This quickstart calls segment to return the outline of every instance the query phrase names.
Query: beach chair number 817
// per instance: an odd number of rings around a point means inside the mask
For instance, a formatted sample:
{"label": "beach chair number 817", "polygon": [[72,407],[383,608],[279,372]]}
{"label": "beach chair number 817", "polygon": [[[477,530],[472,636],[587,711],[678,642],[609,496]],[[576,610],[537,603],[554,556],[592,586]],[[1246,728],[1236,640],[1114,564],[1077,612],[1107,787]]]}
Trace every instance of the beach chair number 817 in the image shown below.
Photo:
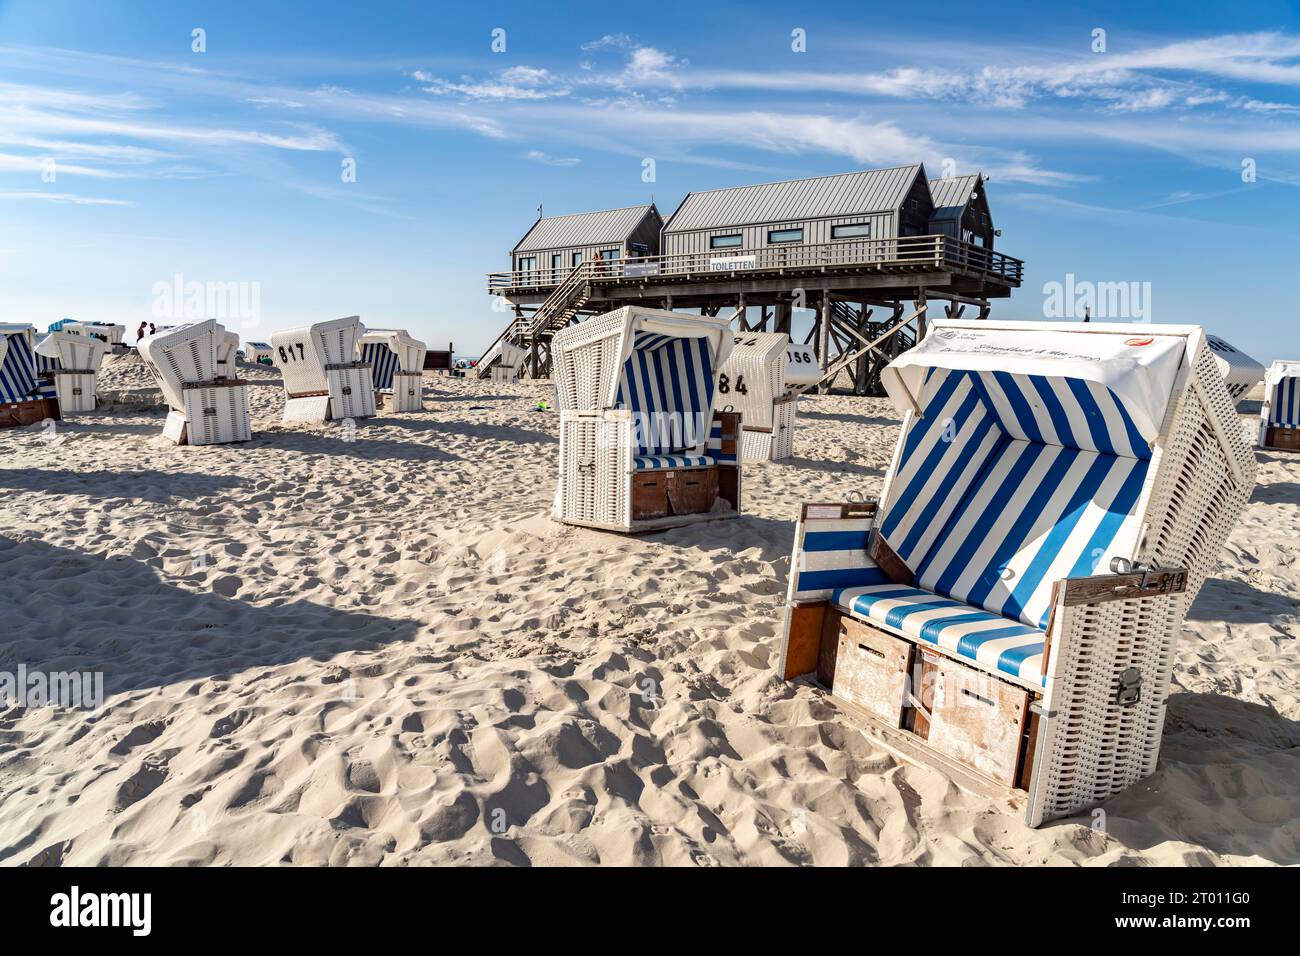
{"label": "beach chair number 817", "polygon": [[[726,394],[731,391],[731,387],[728,375],[722,374],[719,378],[718,391],[722,394]],[[743,374],[737,377],[735,385],[735,391],[739,394],[743,395],[747,394],[748,390],[743,380]]]}
{"label": "beach chair number 817", "polygon": [[[303,343],[296,343],[288,346],[287,351],[285,346],[278,346],[279,355],[282,361],[297,361],[305,359],[305,347]],[[299,354],[295,358],[294,353],[295,346]]]}

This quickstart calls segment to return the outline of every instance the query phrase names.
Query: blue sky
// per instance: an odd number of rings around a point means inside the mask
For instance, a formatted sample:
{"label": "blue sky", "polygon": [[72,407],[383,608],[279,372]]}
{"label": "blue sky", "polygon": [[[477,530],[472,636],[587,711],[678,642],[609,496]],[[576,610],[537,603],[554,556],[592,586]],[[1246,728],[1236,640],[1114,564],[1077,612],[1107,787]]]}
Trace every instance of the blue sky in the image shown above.
{"label": "blue sky", "polygon": [[[1150,282],[1150,315],[1157,322],[1199,322],[1264,360],[1300,355],[1300,332],[1286,283],[1300,264],[1300,16],[1291,3],[1179,4],[1162,13],[1131,3],[927,3],[923,5],[727,3],[676,5],[466,5],[446,3],[125,3],[0,0],[0,320],[46,324],[64,316],[138,324],[154,307],[159,282],[257,283],[260,325],[239,331],[256,339],[274,329],[357,312],[372,327],[404,326],[441,348],[450,339],[466,355],[489,343],[504,323],[483,290],[485,272],[507,267],[507,251],[529,226],[539,203],[551,214],[655,200],[666,215],[687,191],[923,161],[933,176],[950,160],[959,172],[984,170],[1001,250],[1026,260],[1027,282],[994,316],[1042,319],[1045,282]],[[793,29],[806,31],[806,53],[790,49]],[[655,159],[656,182],[641,181],[646,157]],[[205,30],[206,52],[192,51],[194,28]],[[342,181],[343,161],[355,160],[356,182]],[[491,50],[496,28],[505,30],[505,52]],[[1105,30],[1105,52],[1092,51],[1097,28]]]}

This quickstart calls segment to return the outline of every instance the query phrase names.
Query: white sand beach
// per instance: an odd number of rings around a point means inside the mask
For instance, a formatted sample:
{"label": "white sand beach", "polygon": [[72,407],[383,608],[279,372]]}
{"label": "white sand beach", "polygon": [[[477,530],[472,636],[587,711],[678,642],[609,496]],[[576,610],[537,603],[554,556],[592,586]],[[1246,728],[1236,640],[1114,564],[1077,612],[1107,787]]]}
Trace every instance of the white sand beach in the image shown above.
{"label": "white sand beach", "polygon": [[103,671],[106,700],[101,713],[8,705],[0,713],[0,864],[621,864],[1268,865],[1300,862],[1300,456],[1262,452],[1258,489],[1191,613],[1179,648],[1160,770],[1106,804],[1103,830],[1090,814],[1032,829],[996,802],[960,790],[938,770],[903,763],[862,732],[825,692],[782,682],[773,669],[797,503],[877,494],[900,424],[887,401],[824,395],[803,400],[793,460],[745,465],[744,517],[632,538],[552,522],[557,413],[531,411],[550,383],[493,384],[430,375],[423,413],[378,416],[349,434],[340,425],[283,427],[279,372],[247,365],[256,437],[247,445],[176,447],[161,437],[164,411],[144,365],[116,360],[101,375],[105,408],[57,427],[0,431],[0,632],[0,669]]}

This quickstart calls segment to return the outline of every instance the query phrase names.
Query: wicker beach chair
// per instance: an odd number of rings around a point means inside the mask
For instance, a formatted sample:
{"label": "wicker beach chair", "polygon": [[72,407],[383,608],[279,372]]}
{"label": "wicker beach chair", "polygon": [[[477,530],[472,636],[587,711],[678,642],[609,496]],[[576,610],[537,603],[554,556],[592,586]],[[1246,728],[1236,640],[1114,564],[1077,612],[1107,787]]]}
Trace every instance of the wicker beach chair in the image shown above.
{"label": "wicker beach chair", "polygon": [[1184,617],[1254,486],[1255,461],[1203,331],[1193,326],[967,322],[937,320],[925,340],[887,366],[881,380],[905,418],[879,502],[803,505],[797,525],[779,670],[787,680],[811,674],[863,716],[863,722],[904,756],[937,764],[973,786],[1022,791],[1029,825],[1081,811],[1154,772],[1176,644]]}
{"label": "wicker beach chair", "polygon": [[1206,334],[1205,338],[1231,398],[1235,404],[1239,404],[1253,388],[1264,379],[1265,369],[1260,363],[1221,338],[1214,335]]}
{"label": "wicker beach chair", "polygon": [[411,337],[405,330],[368,330],[360,340],[361,360],[371,366],[373,387],[377,393],[386,395],[394,412],[418,411],[422,409],[422,370],[427,349],[424,343]]}
{"label": "wicker beach chair", "polygon": [[38,374],[34,327],[27,324],[0,324],[0,427],[26,426],[48,419],[59,419],[60,413],[53,381],[43,382]]}
{"label": "wicker beach chair", "polygon": [[271,342],[283,379],[286,397],[283,421],[315,422],[372,417],[376,412],[374,387],[369,365],[357,359],[357,344],[366,331],[358,315],[274,333]]}
{"label": "wicker beach chair", "polygon": [[102,337],[56,330],[45,335],[37,345],[35,351],[39,374],[52,380],[62,414],[93,411],[96,406],[97,378],[104,357],[111,348],[109,341]]}
{"label": "wicker beach chair", "polygon": [[[741,455],[744,461],[779,460],[793,455],[793,441],[799,397],[791,392],[790,371],[793,364],[789,338],[785,333],[744,332],[734,336],[732,352],[718,375],[718,403],[722,408],[741,412],[743,424]],[[800,360],[803,355],[806,347],[800,347]]]}
{"label": "wicker beach chair", "polygon": [[739,458],[740,414],[716,412],[718,374],[731,349],[733,335],[727,320],[629,306],[563,329],[553,339],[554,374],[560,418],[559,484],[554,515],[567,523],[627,532],[655,530],[712,518],[733,517],[740,513],[741,465]]}
{"label": "wicker beach chair", "polygon": [[496,342],[475,367],[477,378],[490,380],[494,382],[510,382],[516,379],[523,367],[527,354],[525,350],[502,339]]}
{"label": "wicker beach chair", "polygon": [[1265,398],[1262,406],[1258,443],[1260,448],[1272,450],[1300,451],[1300,360],[1280,360],[1274,362],[1265,373]]}
{"label": "wicker beach chair", "polygon": [[153,372],[170,410],[162,435],[179,445],[204,445],[249,441],[252,436],[247,382],[232,376],[238,339],[212,319],[168,328],[139,340],[138,350]]}

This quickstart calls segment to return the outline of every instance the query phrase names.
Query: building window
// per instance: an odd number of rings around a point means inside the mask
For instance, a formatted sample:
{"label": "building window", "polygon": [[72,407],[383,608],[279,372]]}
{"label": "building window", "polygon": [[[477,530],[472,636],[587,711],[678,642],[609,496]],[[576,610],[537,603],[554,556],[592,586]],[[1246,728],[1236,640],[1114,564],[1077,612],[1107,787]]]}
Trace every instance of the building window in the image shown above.
{"label": "building window", "polygon": [[620,259],[620,249],[607,249],[600,252],[605,261],[616,261]]}
{"label": "building window", "polygon": [[580,252],[575,252],[571,254],[571,267],[576,268],[583,262],[583,254]]}
{"label": "building window", "polygon": [[532,271],[536,269],[536,256],[528,256],[526,257],[520,256],[518,267],[520,271]]}
{"label": "building window", "polygon": [[832,239],[871,238],[871,227],[869,223],[856,223],[854,224],[848,224],[832,226]]}
{"label": "building window", "polygon": [[802,228],[792,228],[788,229],[771,230],[767,233],[768,244],[791,243],[797,243],[803,241],[804,232]]}
{"label": "building window", "polygon": [[710,237],[710,248],[714,249],[731,248],[740,247],[742,244],[742,234],[729,234],[727,235],[718,235]]}
{"label": "building window", "polygon": [[551,269],[554,273],[560,271],[562,267],[562,254],[552,254],[551,259]]}

